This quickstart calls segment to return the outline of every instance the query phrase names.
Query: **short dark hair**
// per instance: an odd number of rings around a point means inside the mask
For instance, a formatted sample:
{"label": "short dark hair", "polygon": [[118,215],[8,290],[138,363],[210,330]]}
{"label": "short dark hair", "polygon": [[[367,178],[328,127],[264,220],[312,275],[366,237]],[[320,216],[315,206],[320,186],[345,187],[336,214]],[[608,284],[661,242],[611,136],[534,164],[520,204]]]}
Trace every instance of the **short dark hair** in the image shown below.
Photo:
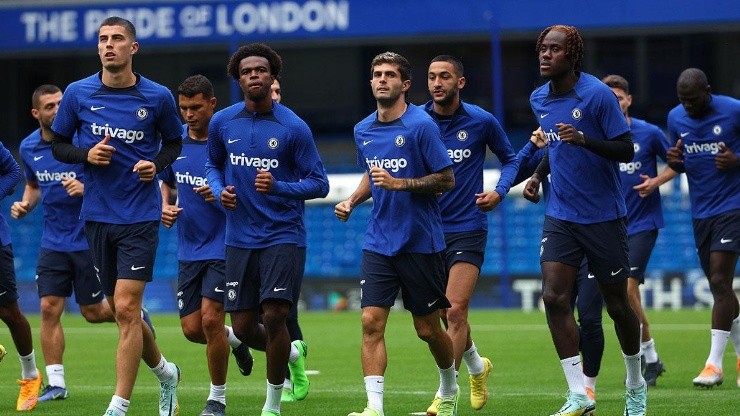
{"label": "short dark hair", "polygon": [[40,97],[44,95],[53,94],[57,93],[62,91],[58,86],[50,84],[43,84],[35,89],[32,95],[32,108],[37,109],[39,108],[40,101]]}
{"label": "short dark hair", "polygon": [[411,66],[408,60],[399,54],[387,51],[379,54],[374,57],[371,63],[371,76],[375,67],[384,63],[393,64],[398,66],[402,81],[411,80]]}
{"label": "short dark hair", "polygon": [[613,75],[608,75],[602,79],[602,82],[611,88],[615,88],[623,90],[625,93],[629,94],[629,83],[624,77],[617,75],[611,74]]}
{"label": "short dark hair", "polygon": [[124,18],[116,16],[110,16],[103,21],[99,26],[98,32],[103,26],[122,26],[129,35],[136,41],[136,31],[135,27],[132,22]]}
{"label": "short dark hair", "polygon": [[269,62],[270,68],[270,72],[272,76],[278,77],[282,69],[282,60],[279,54],[266,44],[260,43],[253,43],[241,46],[231,57],[227,65],[227,74],[235,79],[239,79],[239,65],[242,60],[250,56],[257,56],[264,57]]}
{"label": "short dark hair", "polygon": [[199,74],[198,75],[194,75],[187,78],[180,84],[177,90],[178,95],[182,95],[186,97],[191,98],[199,94],[203,94],[204,98],[209,99],[214,96],[214,89],[212,84],[208,78]]}
{"label": "short dark hair", "polygon": [[548,27],[542,31],[537,40],[536,47],[536,51],[539,53],[544,38],[550,31],[555,30],[565,33],[566,37],[566,57],[573,63],[573,67],[577,72],[581,68],[583,60],[583,41],[581,36],[576,27],[564,25],[554,25]]}
{"label": "short dark hair", "polygon": [[464,68],[462,63],[460,59],[451,55],[439,55],[432,59],[430,63],[439,62],[447,62],[453,65],[453,66],[458,73],[457,76],[464,77]]}
{"label": "short dark hair", "polygon": [[701,89],[705,89],[709,85],[707,77],[705,73],[701,69],[695,68],[688,68],[680,73],[677,83],[679,85],[686,87],[694,86]]}

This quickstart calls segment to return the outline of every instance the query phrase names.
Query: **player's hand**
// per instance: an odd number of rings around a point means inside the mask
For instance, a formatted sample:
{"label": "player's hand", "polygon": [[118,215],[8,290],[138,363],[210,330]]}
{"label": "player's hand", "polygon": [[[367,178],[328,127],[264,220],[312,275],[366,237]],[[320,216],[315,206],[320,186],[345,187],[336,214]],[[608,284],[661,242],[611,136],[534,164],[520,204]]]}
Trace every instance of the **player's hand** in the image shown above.
{"label": "player's hand", "polygon": [[108,144],[110,140],[110,136],[106,135],[104,138],[88,151],[87,162],[93,165],[102,166],[109,166],[113,153],[117,150],[114,147]]}
{"label": "player's hand", "polygon": [[151,161],[145,160],[140,160],[135,164],[133,168],[133,172],[137,172],[141,181],[144,182],[150,182],[154,180],[156,173],[156,168],[155,164]]}
{"label": "player's hand", "polygon": [[658,188],[658,183],[656,179],[645,174],[640,174],[640,178],[644,181],[643,182],[633,187],[634,190],[638,191],[639,196],[644,198],[651,194],[654,190]]}
{"label": "player's hand", "polygon": [[237,196],[234,191],[235,189],[234,185],[229,185],[222,190],[220,200],[222,205],[226,210],[234,211],[236,207],[237,200]]}
{"label": "player's hand", "polygon": [[209,185],[204,185],[202,186],[193,188],[193,191],[200,195],[206,202],[215,202],[216,200]]}
{"label": "player's hand", "polygon": [[540,199],[539,191],[540,183],[541,182],[539,176],[535,174],[527,182],[523,191],[523,197],[533,203],[538,203]]}
{"label": "player's hand", "polygon": [[722,170],[727,170],[735,168],[740,166],[740,161],[737,154],[736,154],[726,147],[725,143],[719,142],[719,151],[715,157],[715,165],[717,169]]}
{"label": "player's hand", "polygon": [[174,224],[178,218],[179,212],[184,209],[175,205],[165,205],[162,210],[161,221],[163,225],[167,228],[171,228]]}
{"label": "player's hand", "polygon": [[555,125],[558,129],[558,133],[561,140],[563,142],[575,145],[581,146],[585,145],[585,138],[581,132],[576,129],[572,124],[559,123]]}
{"label": "player's hand", "polygon": [[19,219],[25,216],[30,210],[30,201],[17,201],[13,202],[10,209],[11,217],[15,219]]}
{"label": "player's hand", "polygon": [[668,164],[683,164],[684,161],[683,158],[684,157],[682,145],[682,140],[678,139],[675,146],[668,149],[666,153],[666,160]]}
{"label": "player's hand", "polygon": [[272,175],[269,171],[264,171],[260,169],[257,169],[257,175],[255,179],[255,187],[258,192],[267,193],[271,192],[274,184],[274,179]]}
{"label": "player's hand", "polygon": [[391,176],[389,172],[382,168],[375,166],[370,169],[370,178],[374,185],[381,188],[391,191],[400,189],[400,180]]}
{"label": "player's hand", "polygon": [[337,218],[342,222],[346,222],[349,218],[353,209],[353,207],[349,200],[345,200],[335,205],[335,209],[334,211]]}
{"label": "player's hand", "polygon": [[84,192],[84,184],[76,179],[72,179],[66,178],[68,179],[61,179],[61,183],[65,189],[68,195],[74,197],[82,197]]}
{"label": "player's hand", "polygon": [[530,137],[530,142],[531,142],[538,148],[542,148],[546,146],[548,141],[541,127],[538,127],[538,129],[532,132],[531,136]]}
{"label": "player's hand", "polygon": [[486,212],[493,210],[502,200],[501,196],[495,191],[486,192],[475,194],[476,199],[475,203],[481,211]]}

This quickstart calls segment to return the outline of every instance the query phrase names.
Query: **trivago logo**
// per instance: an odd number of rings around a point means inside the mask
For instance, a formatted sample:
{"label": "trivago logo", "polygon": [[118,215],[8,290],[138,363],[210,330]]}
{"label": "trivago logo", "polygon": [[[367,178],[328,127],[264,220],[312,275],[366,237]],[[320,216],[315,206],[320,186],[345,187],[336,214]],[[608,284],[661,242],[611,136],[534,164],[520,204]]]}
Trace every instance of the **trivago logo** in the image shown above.
{"label": "trivago logo", "polygon": [[559,135],[558,132],[554,132],[551,128],[549,131],[550,132],[543,132],[548,142],[549,141],[559,141],[561,140]]}
{"label": "trivago logo", "polygon": [[724,142],[720,142],[698,143],[684,144],[683,146],[685,153],[690,154],[705,153],[716,154],[720,152],[720,147],[725,145]]}
{"label": "trivago logo", "polygon": [[38,182],[55,181],[60,181],[66,179],[76,179],[76,174],[74,171],[64,172],[50,172],[47,170],[42,171],[36,171],[35,174]]}
{"label": "trivago logo", "polygon": [[239,155],[233,154],[235,153],[230,153],[229,156],[230,163],[234,166],[242,166],[258,168],[266,171],[272,169],[279,168],[279,161],[275,159],[252,157],[248,156],[243,153]]}
{"label": "trivago logo", "polygon": [[144,132],[139,130],[129,130],[121,128],[112,127],[107,123],[104,125],[99,125],[95,123],[92,123],[91,128],[93,135],[104,137],[107,135],[111,137],[123,140],[125,143],[130,144],[136,141],[142,140],[144,137]]}
{"label": "trivago logo", "polygon": [[188,172],[183,173],[179,172],[175,172],[175,178],[177,183],[189,185],[199,187],[203,186],[207,184],[207,179],[199,176],[192,175]]}
{"label": "trivago logo", "polygon": [[407,167],[407,161],[405,158],[391,159],[376,159],[378,158],[370,159],[366,159],[366,163],[369,170],[373,167],[377,167],[382,168],[388,170],[392,172],[397,172],[401,169]]}
{"label": "trivago logo", "polygon": [[643,164],[639,161],[634,161],[636,162],[623,163],[619,163],[619,169],[621,172],[625,172],[628,174],[633,174],[641,169],[642,165]]}
{"label": "trivago logo", "polygon": [[467,149],[448,149],[447,151],[448,155],[453,162],[459,163],[471,156],[471,150],[466,148]]}

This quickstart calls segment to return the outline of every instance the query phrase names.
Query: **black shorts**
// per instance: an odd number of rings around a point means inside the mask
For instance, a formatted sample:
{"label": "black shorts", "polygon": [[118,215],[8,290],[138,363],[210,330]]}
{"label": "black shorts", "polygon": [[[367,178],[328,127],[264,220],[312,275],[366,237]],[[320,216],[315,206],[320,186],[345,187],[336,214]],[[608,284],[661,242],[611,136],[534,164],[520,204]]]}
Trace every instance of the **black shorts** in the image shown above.
{"label": "black shorts", "polygon": [[414,253],[402,253],[395,256],[387,256],[364,250],[361,265],[361,307],[374,306],[390,308],[395,302],[397,295],[401,291],[404,307],[416,316],[424,316],[440,309],[447,308],[451,306],[445,295],[445,270],[441,253],[426,254]]}
{"label": "black shorts", "polygon": [[17,290],[12,245],[8,244],[0,247],[0,305],[11,304],[18,301],[18,294]]}
{"label": "black shorts", "polygon": [[474,265],[480,270],[483,264],[487,240],[487,231],[472,231],[468,232],[450,233],[445,234],[446,248],[444,252],[444,256],[446,265],[446,270],[449,271],[456,262],[464,262]]}
{"label": "black shorts", "polygon": [[110,297],[114,294],[117,278],[125,279],[142,280],[148,282],[152,281],[154,263],[159,237],[159,225],[157,221],[128,224],[115,224],[87,221],[85,225],[85,231],[93,258],[105,295]]}
{"label": "black shorts", "polygon": [[97,304],[104,299],[101,283],[96,273],[90,250],[85,250],[73,252],[61,252],[42,248],[39,253],[38,262],[36,270],[36,280],[39,297],[49,296],[70,297],[74,291],[76,303],[80,305],[86,305]]}
{"label": "black shorts", "polygon": [[638,280],[640,284],[644,283],[645,272],[657,239],[658,233],[658,229],[639,232],[628,236],[628,243],[629,253],[628,253],[630,268],[630,277]]}
{"label": "black shorts", "polygon": [[267,299],[280,299],[285,300],[292,304],[298,298],[305,264],[305,248],[300,248],[293,244],[280,244],[259,249],[244,249],[226,245],[226,289],[225,310],[229,312],[247,310],[255,310]]}
{"label": "black shorts", "polygon": [[545,216],[541,243],[540,258],[541,262],[553,261],[579,268],[585,255],[588,262],[589,270],[599,282],[607,284],[621,281],[627,278],[629,274],[629,265],[626,226],[624,218],[604,222],[589,224],[582,224],[559,220],[549,216]]}
{"label": "black shorts", "polygon": [[225,260],[212,260],[188,261],[179,261],[178,276],[177,302],[180,318],[184,317],[196,311],[200,310],[203,297],[213,300],[217,302],[224,303],[225,295]]}
{"label": "black shorts", "polygon": [[695,242],[701,266],[706,275],[710,276],[709,263],[710,253],[714,251],[728,251],[740,254],[740,210],[734,210],[712,217],[704,219],[693,219],[693,225]]}

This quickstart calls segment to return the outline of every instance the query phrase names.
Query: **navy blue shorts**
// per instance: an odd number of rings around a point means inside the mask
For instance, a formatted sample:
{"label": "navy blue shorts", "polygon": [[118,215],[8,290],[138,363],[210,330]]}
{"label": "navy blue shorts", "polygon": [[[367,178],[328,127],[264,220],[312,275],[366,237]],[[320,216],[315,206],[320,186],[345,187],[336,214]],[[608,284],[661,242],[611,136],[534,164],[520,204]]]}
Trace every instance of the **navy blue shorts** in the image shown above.
{"label": "navy blue shorts", "polygon": [[154,261],[159,239],[159,221],[128,224],[115,224],[87,221],[85,225],[85,231],[93,258],[105,295],[110,297],[114,294],[117,278],[125,279],[142,280],[148,282],[152,281]]}
{"label": "navy blue shorts", "polygon": [[395,256],[387,256],[364,250],[361,265],[361,307],[373,306],[389,308],[394,304],[400,290],[405,308],[417,316],[424,316],[443,308],[447,308],[451,306],[445,295],[445,270],[441,252],[431,254],[409,253],[402,253]]}
{"label": "navy blue shorts", "polygon": [[582,224],[559,220],[549,216],[545,216],[541,243],[540,258],[541,262],[551,261],[558,262],[579,268],[585,255],[588,262],[589,270],[599,282],[605,284],[614,283],[626,279],[629,274],[629,268],[626,226],[623,218],[604,222],[589,224]]}
{"label": "navy blue shorts", "polygon": [[104,299],[101,283],[96,274],[90,250],[85,250],[73,252],[61,252],[42,248],[39,253],[38,262],[36,270],[36,280],[39,297],[49,296],[70,297],[74,291],[76,303],[80,305],[86,305],[97,304]]}
{"label": "navy blue shorts", "polygon": [[5,305],[17,302],[18,298],[14,265],[14,259],[12,249],[12,245],[8,244],[0,247],[0,305]]}
{"label": "navy blue shorts", "polygon": [[474,265],[480,270],[484,260],[484,256],[487,240],[487,231],[471,231],[469,232],[449,233],[445,234],[446,248],[444,252],[444,256],[446,265],[446,270],[449,271],[456,262],[464,262]]}
{"label": "navy blue shorts", "polygon": [[203,297],[213,300],[217,302],[224,303],[225,295],[225,260],[212,259],[214,260],[184,261],[179,261],[178,276],[177,301],[179,313],[181,318],[200,310]]}
{"label": "navy blue shorts", "polygon": [[740,210],[734,210],[712,217],[704,219],[693,219],[693,225],[695,241],[701,266],[705,274],[709,277],[709,261],[710,253],[714,251],[727,251],[740,254]]}
{"label": "navy blue shorts", "polygon": [[628,241],[629,253],[628,253],[630,268],[630,277],[638,280],[640,284],[644,283],[646,268],[657,239],[658,233],[658,229],[643,231],[628,236]]}
{"label": "navy blue shorts", "polygon": [[280,244],[259,249],[244,249],[226,245],[226,297],[224,305],[227,312],[250,310],[255,310],[267,299],[282,299],[292,304],[299,295],[303,272],[305,265],[305,248],[300,248],[293,244]]}

